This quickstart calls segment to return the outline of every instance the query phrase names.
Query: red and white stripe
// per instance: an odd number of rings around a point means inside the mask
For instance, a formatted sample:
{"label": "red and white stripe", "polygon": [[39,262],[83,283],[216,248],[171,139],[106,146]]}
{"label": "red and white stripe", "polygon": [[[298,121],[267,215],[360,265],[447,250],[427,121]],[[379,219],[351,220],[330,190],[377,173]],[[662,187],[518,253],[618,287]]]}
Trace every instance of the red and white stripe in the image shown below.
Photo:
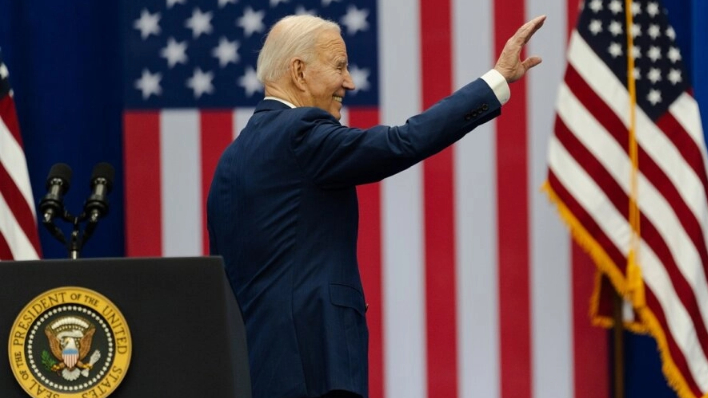
{"label": "red and white stripe", "polygon": [[124,117],[126,224],[126,251],[128,256],[190,256],[208,253],[208,236],[206,230],[205,206],[212,175],[222,151],[245,125],[253,112],[253,108],[240,108],[235,110],[206,111],[192,110],[126,111]]}
{"label": "red and white stripe", "polygon": [[64,353],[62,354],[62,358],[67,368],[72,370],[77,363],[79,358],[78,357],[78,352],[74,349],[72,353]]}
{"label": "red and white stripe", "polygon": [[[576,16],[578,0],[418,0],[383,0],[378,5],[380,108],[347,108],[341,122],[361,128],[377,124],[400,124],[447,94],[491,69],[507,38],[527,20],[538,14],[548,14],[548,21],[529,44],[527,52],[543,56],[544,63],[511,87],[512,97],[500,118],[475,130],[454,147],[383,182],[359,187],[360,221],[359,260],[369,309],[367,315],[370,332],[370,397],[593,397],[609,395],[606,333],[589,325],[588,308],[595,266],[575,247],[551,204],[539,190],[546,177],[547,145],[553,131],[555,98],[564,72],[566,39]],[[195,255],[206,253],[203,209],[211,172],[221,150],[243,125],[252,111],[171,111],[125,113],[126,190],[128,255]]]}
{"label": "red and white stripe", "polygon": [[[697,103],[687,92],[672,104],[667,113],[653,123],[637,106],[636,129],[639,152],[638,201],[641,214],[641,240],[638,260],[646,290],[646,307],[639,307],[638,312],[657,340],[663,355],[665,371],[682,397],[705,396],[708,390],[708,282],[706,265],[708,261],[708,187],[705,146]],[[568,71],[558,99],[558,125],[555,136],[550,140],[549,163],[549,180],[553,189],[565,206],[577,217],[607,255],[615,268],[624,274],[630,242],[630,226],[627,221],[630,163],[626,148],[629,119],[629,95],[626,89],[579,35],[573,34],[568,54]]]}
{"label": "red and white stripe", "polygon": [[[0,99],[0,260],[34,260],[39,258],[41,251],[39,243],[34,202],[29,176],[13,99],[10,93]],[[6,66],[0,62],[0,80],[7,79],[8,74]]]}

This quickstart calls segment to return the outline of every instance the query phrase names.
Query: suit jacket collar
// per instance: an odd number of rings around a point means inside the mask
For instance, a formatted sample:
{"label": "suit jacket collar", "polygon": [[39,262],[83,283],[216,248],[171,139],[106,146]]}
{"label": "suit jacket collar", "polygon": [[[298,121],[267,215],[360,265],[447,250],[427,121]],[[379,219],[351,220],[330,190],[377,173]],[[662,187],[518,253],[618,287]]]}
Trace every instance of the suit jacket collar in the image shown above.
{"label": "suit jacket collar", "polygon": [[267,99],[263,99],[265,100],[260,101],[257,106],[254,113],[266,111],[279,110],[292,109],[287,105],[279,101],[275,100]]}

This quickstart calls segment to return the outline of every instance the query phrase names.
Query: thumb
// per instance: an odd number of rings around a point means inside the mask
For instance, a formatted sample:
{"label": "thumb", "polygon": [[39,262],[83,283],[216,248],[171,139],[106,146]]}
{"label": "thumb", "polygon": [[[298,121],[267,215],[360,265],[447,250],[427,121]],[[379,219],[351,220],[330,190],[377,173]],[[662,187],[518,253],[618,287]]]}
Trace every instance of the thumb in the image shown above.
{"label": "thumb", "polygon": [[536,66],[542,62],[541,58],[537,56],[533,56],[526,59],[521,63],[526,71]]}

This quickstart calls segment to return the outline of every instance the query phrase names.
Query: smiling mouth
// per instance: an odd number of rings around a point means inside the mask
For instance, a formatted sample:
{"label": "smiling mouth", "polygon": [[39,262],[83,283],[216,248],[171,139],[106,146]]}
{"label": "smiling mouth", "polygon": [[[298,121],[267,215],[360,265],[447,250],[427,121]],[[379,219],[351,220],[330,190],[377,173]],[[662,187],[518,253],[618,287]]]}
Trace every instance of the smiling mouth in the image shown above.
{"label": "smiling mouth", "polygon": [[342,96],[333,96],[334,100],[340,103],[342,102],[343,98]]}

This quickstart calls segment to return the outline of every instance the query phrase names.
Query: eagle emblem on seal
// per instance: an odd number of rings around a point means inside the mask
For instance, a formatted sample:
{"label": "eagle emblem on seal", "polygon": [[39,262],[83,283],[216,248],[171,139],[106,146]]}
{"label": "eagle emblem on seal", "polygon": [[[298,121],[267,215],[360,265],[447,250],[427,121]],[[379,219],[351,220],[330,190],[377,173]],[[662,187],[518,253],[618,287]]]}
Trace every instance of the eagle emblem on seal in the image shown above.
{"label": "eagle emblem on seal", "polygon": [[67,316],[59,319],[48,325],[45,329],[45,333],[48,339],[52,355],[60,362],[53,365],[50,370],[62,376],[64,379],[72,381],[77,379],[82,375],[88,378],[89,372],[100,358],[100,351],[95,350],[87,362],[86,358],[91,349],[92,340],[96,330],[94,325],[86,319],[76,316]]}

